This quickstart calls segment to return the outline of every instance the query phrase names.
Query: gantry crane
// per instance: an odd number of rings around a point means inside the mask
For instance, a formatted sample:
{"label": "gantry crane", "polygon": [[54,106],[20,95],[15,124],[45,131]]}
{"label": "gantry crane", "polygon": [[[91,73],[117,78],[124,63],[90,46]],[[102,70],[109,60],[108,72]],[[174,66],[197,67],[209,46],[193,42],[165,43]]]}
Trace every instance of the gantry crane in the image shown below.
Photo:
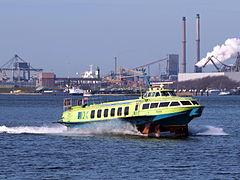
{"label": "gantry crane", "polygon": [[[12,72],[12,80],[15,81],[19,81],[17,82],[24,81],[29,81],[31,77],[30,72],[32,71],[39,72],[43,71],[43,69],[39,69],[33,68],[30,64],[25,61],[20,57],[16,54],[15,54],[13,58],[12,58],[3,65],[0,68],[1,77],[2,81],[6,81],[10,79],[10,76],[6,74],[8,73],[6,72]],[[27,73],[27,78],[26,76]]]}
{"label": "gantry crane", "polygon": [[[234,71],[234,66],[227,65],[222,62],[219,60],[213,55],[209,57],[208,58],[206,62],[203,66],[203,68],[210,62],[212,63],[219,73],[220,72],[229,72]],[[221,66],[219,67],[215,64],[217,63],[215,62],[220,63]]]}

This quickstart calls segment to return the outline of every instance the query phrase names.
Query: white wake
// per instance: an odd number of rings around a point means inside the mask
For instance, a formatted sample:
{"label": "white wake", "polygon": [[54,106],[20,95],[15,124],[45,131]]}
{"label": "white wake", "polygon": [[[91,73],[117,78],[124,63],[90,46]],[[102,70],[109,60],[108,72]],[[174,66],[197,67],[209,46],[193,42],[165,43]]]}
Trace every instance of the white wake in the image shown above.
{"label": "white wake", "polygon": [[[57,124],[53,124],[45,126],[27,126],[9,127],[4,125],[0,126],[0,133],[17,134],[44,134],[48,135],[71,136],[81,136],[102,135],[106,134],[121,135],[131,135],[142,136],[142,134],[138,131],[136,127],[127,122],[124,122],[119,120],[119,121],[98,123],[94,123],[88,124],[78,128],[67,128],[66,126]],[[223,128],[216,127],[208,125],[196,127],[189,126],[189,135],[198,136],[220,136],[229,135],[228,133],[224,132]]]}
{"label": "white wake", "polygon": [[26,133],[29,134],[55,134],[67,132],[67,127],[63,126],[44,126],[40,127],[34,126],[24,126],[12,127],[8,127],[4,125],[2,126],[0,126],[0,133],[18,134]]}
{"label": "white wake", "polygon": [[55,124],[53,125],[43,126],[37,127],[39,126],[22,126],[14,127],[0,126],[0,133],[19,134],[43,134],[54,135],[71,136],[92,135],[105,134],[126,135],[143,135],[137,130],[138,129],[129,123],[120,121],[115,121],[114,123],[110,122],[98,123],[94,123],[88,124],[78,128],[67,128],[66,126],[62,125]]}
{"label": "white wake", "polygon": [[223,128],[216,127],[208,125],[204,126],[200,126],[196,128],[197,127],[189,127],[189,133],[190,135],[209,136],[220,136],[229,135],[228,133],[224,132]]}

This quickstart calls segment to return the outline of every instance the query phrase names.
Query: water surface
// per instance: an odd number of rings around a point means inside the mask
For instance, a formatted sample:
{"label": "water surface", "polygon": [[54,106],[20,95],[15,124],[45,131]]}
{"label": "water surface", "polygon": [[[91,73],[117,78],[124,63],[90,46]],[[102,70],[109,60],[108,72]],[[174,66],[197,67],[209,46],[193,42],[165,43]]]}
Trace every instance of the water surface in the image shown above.
{"label": "water surface", "polygon": [[0,159],[0,179],[240,179],[240,172],[239,168],[240,160],[240,151],[239,147],[240,131],[240,96],[212,97],[200,97],[200,103],[206,106],[203,115],[199,118],[195,119],[189,124],[190,136],[186,138],[146,138],[140,135],[135,128],[129,124],[118,121],[115,124],[109,123],[102,125],[98,125],[93,128],[74,129],[70,130],[63,126],[51,123],[61,117],[62,109],[62,101],[64,97],[58,96],[46,96],[0,95],[0,110],[1,114],[0,119],[0,150],[1,154]]}

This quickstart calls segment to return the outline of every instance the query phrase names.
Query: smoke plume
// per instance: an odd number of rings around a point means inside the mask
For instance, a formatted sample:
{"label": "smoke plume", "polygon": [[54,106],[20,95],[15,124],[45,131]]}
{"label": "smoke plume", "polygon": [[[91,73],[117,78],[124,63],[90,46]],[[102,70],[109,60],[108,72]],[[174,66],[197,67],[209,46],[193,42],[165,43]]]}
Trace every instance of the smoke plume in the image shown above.
{"label": "smoke plume", "polygon": [[[212,52],[208,52],[206,57],[202,59],[194,65],[200,67],[204,66],[204,65],[207,61],[209,57],[213,56],[217,58],[218,60],[222,62],[230,58],[236,57],[238,52],[240,52],[240,39],[238,38],[230,38],[232,39],[227,39],[224,44],[220,45],[218,45],[214,47]],[[212,59],[216,64],[219,63],[215,58]],[[211,64],[213,63],[208,63]]]}

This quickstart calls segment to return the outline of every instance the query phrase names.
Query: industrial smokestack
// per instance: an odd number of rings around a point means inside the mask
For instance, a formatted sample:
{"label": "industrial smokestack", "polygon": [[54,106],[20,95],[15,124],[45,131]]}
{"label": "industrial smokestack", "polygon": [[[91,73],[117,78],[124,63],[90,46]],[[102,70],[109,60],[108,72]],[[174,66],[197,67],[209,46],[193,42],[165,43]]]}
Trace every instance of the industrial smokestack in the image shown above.
{"label": "industrial smokestack", "polygon": [[[196,60],[197,58],[196,64],[199,60],[200,62],[200,17],[198,13],[196,16],[196,41],[197,53]],[[202,68],[199,67],[195,65],[195,71],[196,73],[200,73],[202,72]]]}
{"label": "industrial smokestack", "polygon": [[182,28],[182,73],[186,73],[186,17],[183,17],[182,20],[183,21]]}

